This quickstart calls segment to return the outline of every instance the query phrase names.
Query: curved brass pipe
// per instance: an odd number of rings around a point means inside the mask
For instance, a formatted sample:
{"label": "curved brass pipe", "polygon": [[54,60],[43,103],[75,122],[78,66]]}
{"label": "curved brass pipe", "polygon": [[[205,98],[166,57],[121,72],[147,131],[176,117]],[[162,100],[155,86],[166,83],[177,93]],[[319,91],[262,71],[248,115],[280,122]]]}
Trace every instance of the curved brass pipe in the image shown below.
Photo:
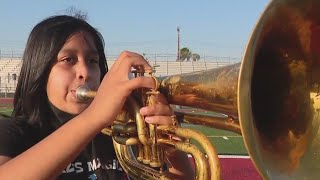
{"label": "curved brass pipe", "polygon": [[[208,164],[205,155],[194,145],[189,143],[179,142],[174,142],[170,140],[164,139],[159,139],[158,142],[159,144],[168,145],[175,147],[175,149],[188,153],[194,157],[195,163],[195,167],[196,175],[195,179],[200,180],[206,180],[210,178],[209,171],[207,171]],[[219,177],[219,175],[218,175],[215,177]]]}
{"label": "curved brass pipe", "polygon": [[176,135],[183,138],[189,139],[193,139],[198,143],[200,144],[208,158],[210,172],[211,178],[209,178],[213,180],[216,179],[220,179],[220,162],[217,153],[211,144],[210,140],[204,135],[202,133],[189,129],[183,128],[179,128],[167,126],[159,126],[158,128],[159,130],[169,134]]}
{"label": "curved brass pipe", "polygon": [[115,142],[114,143],[115,151],[117,155],[120,164],[123,165],[122,167],[127,173],[131,178],[138,179],[146,180],[153,179],[170,180],[170,178],[166,176],[166,175],[147,166],[143,165],[139,162],[135,160],[135,156],[133,152],[131,150],[129,146],[119,144]]}

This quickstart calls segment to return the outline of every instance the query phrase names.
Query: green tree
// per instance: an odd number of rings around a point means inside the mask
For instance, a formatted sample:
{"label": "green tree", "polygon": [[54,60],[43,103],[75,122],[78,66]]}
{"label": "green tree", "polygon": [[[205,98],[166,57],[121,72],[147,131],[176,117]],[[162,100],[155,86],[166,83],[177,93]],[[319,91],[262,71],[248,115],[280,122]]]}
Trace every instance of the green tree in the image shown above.
{"label": "green tree", "polygon": [[200,60],[200,55],[196,53],[193,53],[192,55],[192,59],[193,61],[197,61]]}
{"label": "green tree", "polygon": [[189,48],[185,47],[181,49],[180,50],[180,57],[179,61],[190,61],[191,58],[193,61],[197,61],[200,60],[200,55],[196,53],[193,53]]}
{"label": "green tree", "polygon": [[180,52],[180,61],[185,61],[185,60],[189,61],[192,55],[192,53],[189,48],[185,47],[181,49]]}

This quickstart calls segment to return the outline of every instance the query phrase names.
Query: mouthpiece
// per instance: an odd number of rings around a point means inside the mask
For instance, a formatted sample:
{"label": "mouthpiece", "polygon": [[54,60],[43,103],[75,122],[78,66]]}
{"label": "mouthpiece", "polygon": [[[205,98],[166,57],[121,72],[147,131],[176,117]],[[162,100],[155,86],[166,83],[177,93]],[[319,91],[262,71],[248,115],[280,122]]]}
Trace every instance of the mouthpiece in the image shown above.
{"label": "mouthpiece", "polygon": [[88,86],[79,86],[76,91],[76,98],[82,102],[86,102],[94,98],[96,94],[96,91],[92,91]]}

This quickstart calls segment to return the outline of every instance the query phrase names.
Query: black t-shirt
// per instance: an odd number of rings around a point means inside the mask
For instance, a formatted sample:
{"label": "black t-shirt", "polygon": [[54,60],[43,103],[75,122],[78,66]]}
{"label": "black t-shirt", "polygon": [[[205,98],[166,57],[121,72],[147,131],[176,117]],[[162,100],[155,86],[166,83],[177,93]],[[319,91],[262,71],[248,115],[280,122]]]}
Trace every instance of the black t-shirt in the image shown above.
{"label": "black t-shirt", "polygon": [[[111,137],[100,133],[92,140],[75,160],[66,167],[58,178],[60,180],[76,180],[115,179],[129,179],[119,164],[115,154]],[[44,132],[20,119],[8,118],[0,117],[0,155],[12,157],[12,158],[20,154],[44,138]],[[58,111],[57,118],[62,124],[69,118],[68,114]],[[51,147],[55,149],[60,147]],[[35,156],[35,160],[42,160],[36,158]],[[54,113],[57,113],[56,108]]]}
{"label": "black t-shirt", "polygon": [[72,163],[67,166],[62,173],[58,179],[63,179],[67,180],[72,179],[87,179],[91,180],[100,179],[127,179],[127,176],[122,169],[116,157],[111,139],[111,138],[102,134],[99,134],[86,148]]}

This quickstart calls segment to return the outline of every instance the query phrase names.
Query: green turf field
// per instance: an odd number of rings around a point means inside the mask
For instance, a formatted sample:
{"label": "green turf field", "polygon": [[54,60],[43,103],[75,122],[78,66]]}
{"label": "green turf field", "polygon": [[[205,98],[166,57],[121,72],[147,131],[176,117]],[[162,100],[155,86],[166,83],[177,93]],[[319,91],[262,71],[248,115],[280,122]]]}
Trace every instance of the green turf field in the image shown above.
{"label": "green turf field", "polygon": [[2,107],[0,109],[0,113],[3,114],[7,115],[11,115],[12,111],[12,108]]}
{"label": "green turf field", "polygon": [[243,140],[241,135],[231,132],[227,131],[198,125],[182,124],[182,127],[184,127],[199,131],[206,135],[214,146],[218,154],[223,154],[242,155],[247,155],[247,151],[244,145]]}

